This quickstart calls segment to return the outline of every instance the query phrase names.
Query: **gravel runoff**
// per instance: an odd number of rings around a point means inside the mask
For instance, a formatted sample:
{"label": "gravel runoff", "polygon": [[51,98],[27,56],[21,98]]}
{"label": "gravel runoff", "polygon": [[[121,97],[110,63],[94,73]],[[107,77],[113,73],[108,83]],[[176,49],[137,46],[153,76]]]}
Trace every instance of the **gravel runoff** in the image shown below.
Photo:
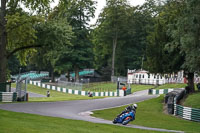
{"label": "gravel runoff", "polygon": [[[153,98],[157,97],[157,95],[148,95],[147,90],[146,91],[142,91],[123,97],[111,97],[102,99],[82,100],[71,101],[53,102],[42,102],[22,103],[21,103],[0,104],[0,109],[12,111],[17,112],[22,112],[26,113],[42,115],[47,116],[58,117],[70,119],[80,120],[87,121],[95,123],[99,123],[112,124],[112,122],[110,121],[92,117],[89,114],[94,110],[100,110],[108,108],[117,107],[130,104],[139,102]],[[160,131],[167,132],[173,132],[182,133],[182,131],[170,130],[155,128],[146,127],[128,124],[126,127],[143,129],[148,130]],[[122,125],[117,124],[117,125],[122,126]]]}

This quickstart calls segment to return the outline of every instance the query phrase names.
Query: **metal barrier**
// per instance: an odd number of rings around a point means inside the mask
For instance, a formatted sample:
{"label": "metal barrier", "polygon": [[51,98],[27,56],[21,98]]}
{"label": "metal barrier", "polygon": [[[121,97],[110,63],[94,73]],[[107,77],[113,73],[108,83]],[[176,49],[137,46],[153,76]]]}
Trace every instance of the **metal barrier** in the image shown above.
{"label": "metal barrier", "polygon": [[193,121],[200,122],[200,109],[193,108],[181,106],[181,105],[176,104],[176,101],[174,100],[175,101],[174,106],[174,115],[178,116],[184,119]]}
{"label": "metal barrier", "polygon": [[82,91],[83,85],[83,83],[72,82],[62,81],[58,81],[58,86],[64,88],[70,88],[70,89]]}
{"label": "metal barrier", "polygon": [[16,85],[17,99],[19,101],[27,101],[28,100],[27,87],[27,83],[29,79],[28,78],[24,78],[18,77],[17,80]]}
{"label": "metal barrier", "polygon": [[149,89],[148,94],[158,95],[161,94],[166,94],[174,90],[175,89],[170,88],[168,89]]}
{"label": "metal barrier", "polygon": [[[53,90],[66,93],[73,94],[77,95],[88,96],[88,92],[90,91],[84,91],[72,89],[64,87],[60,87],[52,85],[45,84],[40,82],[35,81],[31,81],[31,80],[27,83],[34,85],[44,88],[48,89],[49,90]],[[118,91],[114,92],[110,91],[106,92],[92,92],[91,90],[90,94],[91,92],[93,96],[103,96],[101,97],[106,96],[112,96],[110,97],[116,96],[120,96],[124,94],[123,91],[121,91],[121,93]],[[122,92],[123,94],[121,94]]]}
{"label": "metal barrier", "polygon": [[[185,93],[184,94],[184,88],[179,88],[180,90],[182,89],[183,91],[182,93],[177,93],[175,97],[171,100],[175,101],[171,103],[172,107],[169,107],[173,110],[171,114],[173,114],[184,119],[193,121],[200,122],[200,109],[193,108],[187,107],[185,107],[181,105],[177,104],[182,98]],[[175,89],[162,89],[158,90],[154,89],[149,89],[149,94],[167,94],[167,93],[172,91]],[[167,103],[166,100],[165,98],[165,103]]]}
{"label": "metal barrier", "polygon": [[[29,82],[28,80],[28,83],[39,87],[45,88],[49,90],[53,90],[66,93],[73,94],[77,95],[88,96],[88,92],[90,91],[84,91],[71,89],[67,88],[61,87],[50,85],[35,81],[30,80]],[[124,96],[124,91],[120,89],[114,92],[110,91],[104,92],[92,92],[91,90],[90,94],[91,92],[93,96],[112,96],[110,97],[117,96]],[[127,89],[127,92],[128,94],[131,93],[131,89]]]}
{"label": "metal barrier", "polygon": [[126,95],[132,94],[131,93],[131,88],[128,88],[126,91]]}
{"label": "metal barrier", "polygon": [[15,92],[0,92],[0,102],[12,102],[17,100],[17,93]]}

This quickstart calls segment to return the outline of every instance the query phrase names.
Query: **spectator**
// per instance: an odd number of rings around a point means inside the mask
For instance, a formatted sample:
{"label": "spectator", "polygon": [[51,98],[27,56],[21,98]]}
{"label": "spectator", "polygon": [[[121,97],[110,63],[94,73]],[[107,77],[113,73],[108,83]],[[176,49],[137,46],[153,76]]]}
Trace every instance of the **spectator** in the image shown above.
{"label": "spectator", "polygon": [[47,93],[47,97],[50,97],[50,91],[48,89]]}
{"label": "spectator", "polygon": [[126,89],[127,89],[125,85],[122,87],[122,89],[124,92],[124,96],[126,96]]}

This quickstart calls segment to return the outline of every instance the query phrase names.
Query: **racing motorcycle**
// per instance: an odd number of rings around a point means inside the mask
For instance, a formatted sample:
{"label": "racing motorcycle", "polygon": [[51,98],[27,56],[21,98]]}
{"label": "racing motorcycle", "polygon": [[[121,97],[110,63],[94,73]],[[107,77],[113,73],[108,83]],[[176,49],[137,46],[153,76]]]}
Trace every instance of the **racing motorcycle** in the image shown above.
{"label": "racing motorcycle", "polygon": [[135,103],[133,106],[130,106],[125,109],[125,111],[124,111],[116,117],[113,121],[114,124],[119,123],[125,125],[129,123],[131,121],[135,120],[135,114],[137,106]]}

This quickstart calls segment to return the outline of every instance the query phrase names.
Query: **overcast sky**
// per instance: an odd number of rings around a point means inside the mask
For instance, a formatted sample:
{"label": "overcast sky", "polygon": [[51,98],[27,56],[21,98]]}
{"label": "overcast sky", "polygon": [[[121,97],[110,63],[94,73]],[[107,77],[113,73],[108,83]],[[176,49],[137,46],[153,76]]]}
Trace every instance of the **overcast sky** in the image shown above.
{"label": "overcast sky", "polygon": [[[95,14],[95,18],[91,20],[90,24],[95,24],[96,20],[97,20],[98,16],[100,13],[102,9],[106,4],[106,0],[94,0],[97,1],[97,5],[96,9],[97,7]],[[135,6],[137,5],[141,5],[146,1],[144,0],[127,0],[129,1],[131,5]],[[55,0],[55,3],[52,3],[51,5],[53,8],[56,4],[57,6],[58,0]]]}

